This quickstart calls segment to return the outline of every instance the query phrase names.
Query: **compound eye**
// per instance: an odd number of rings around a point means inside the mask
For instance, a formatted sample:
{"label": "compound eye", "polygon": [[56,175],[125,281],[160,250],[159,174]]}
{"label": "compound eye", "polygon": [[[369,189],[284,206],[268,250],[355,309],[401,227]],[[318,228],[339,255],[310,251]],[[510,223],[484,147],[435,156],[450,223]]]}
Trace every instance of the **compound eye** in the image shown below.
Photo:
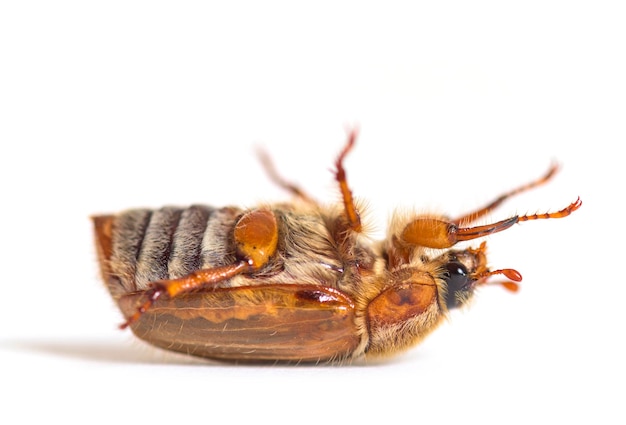
{"label": "compound eye", "polygon": [[461,306],[464,301],[468,299],[470,294],[473,289],[473,281],[468,275],[467,269],[461,262],[453,261],[446,264],[446,270],[444,276],[447,286],[446,304],[448,309],[457,308]]}

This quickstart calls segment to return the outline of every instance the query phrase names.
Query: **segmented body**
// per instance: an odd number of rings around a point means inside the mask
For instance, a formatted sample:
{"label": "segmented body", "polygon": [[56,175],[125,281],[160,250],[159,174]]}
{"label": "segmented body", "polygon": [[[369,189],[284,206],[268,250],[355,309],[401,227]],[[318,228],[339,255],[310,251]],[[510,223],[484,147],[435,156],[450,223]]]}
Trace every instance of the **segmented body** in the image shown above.
{"label": "segmented body", "polygon": [[511,280],[499,282],[507,289],[516,290],[522,275],[514,269],[489,270],[484,241],[478,248],[452,249],[456,244],[506,230],[518,222],[566,217],[582,206],[579,199],[557,212],[513,217],[485,225],[471,225],[511,196],[545,183],[556,172],[554,166],[542,177],[502,195],[484,207],[454,219],[437,215],[395,214],[391,219],[386,239],[374,243],[363,235],[364,224],[347,182],[343,160],[354,144],[356,135],[353,131],[336,162],[335,176],[344,203],[335,207],[325,207],[315,202],[297,187],[270,173],[274,180],[298,198],[292,203],[260,206],[247,210],[234,207],[219,208],[197,205],[186,208],[136,209],[117,214],[93,217],[100,264],[104,280],[126,319],[121,328],[130,327],[137,336],[159,347],[204,357],[241,361],[340,361],[368,355],[388,355],[416,344],[439,325],[449,310],[466,305],[477,286],[485,284],[490,276],[501,275]]}
{"label": "segmented body", "polygon": [[[269,343],[274,354],[270,356],[298,360],[325,360],[359,356],[365,352],[370,339],[366,314],[367,305],[391,279],[384,260],[376,248],[361,244],[357,235],[346,236],[341,212],[326,211],[306,205],[289,205],[273,206],[271,210],[277,218],[279,235],[277,251],[268,264],[256,272],[227,279],[209,289],[157,304],[133,329],[140,337],[154,344],[196,355],[203,344],[219,347],[233,345],[232,334],[236,328],[251,334],[251,316],[269,318],[268,309],[253,306],[272,306],[282,311],[272,319],[274,338],[280,325],[287,326],[286,335],[293,335],[294,320],[320,324],[324,337],[315,337],[315,332],[301,327],[300,332],[307,332],[312,339],[334,338],[329,329],[336,325],[342,328],[337,345],[325,342],[329,354],[320,355],[318,351],[308,348],[309,356],[300,353],[286,355]],[[104,278],[112,294],[126,315],[130,315],[140,295],[155,281],[180,278],[196,270],[217,267],[232,263],[238,255],[232,229],[246,211],[235,207],[218,208],[202,205],[195,205],[187,208],[169,207],[154,210],[146,209],[129,210],[116,215],[94,217],[99,234],[100,251],[107,265],[103,270]],[[196,326],[192,336],[195,342],[181,343],[186,337],[176,330],[184,326],[190,329],[190,322],[183,320],[183,311],[205,306],[202,314],[213,318]],[[218,313],[225,305],[233,320],[226,325]],[[159,334],[168,326],[167,336],[160,336],[148,324],[156,320],[160,321]],[[289,308],[294,299],[312,304],[306,307]],[[204,356],[229,358],[230,354],[211,351]],[[254,346],[254,359],[263,359],[259,347]],[[240,353],[252,347],[242,347],[237,353],[237,359],[246,359]],[[198,342],[198,332],[204,334],[205,343]],[[258,336],[247,335],[246,340],[263,339]],[[324,313],[321,307],[325,300],[329,309]],[[280,285],[293,285],[300,289],[291,289]],[[266,288],[278,289],[278,296]],[[167,320],[163,320],[164,311],[169,313]],[[338,351],[336,345],[348,347]],[[318,286],[321,292],[310,292]],[[213,304],[208,314],[207,304]],[[231,332],[217,332],[226,329]]]}
{"label": "segmented body", "polygon": [[[111,291],[120,294],[146,289],[151,282],[182,277],[195,270],[227,265],[236,259],[236,248],[232,235],[235,224],[245,211],[236,207],[217,208],[201,205],[186,208],[168,207],[155,210],[145,209],[130,210],[115,216],[112,241],[111,272],[120,278]],[[298,210],[291,207],[281,206],[272,209],[279,222],[279,240],[277,253],[268,265],[257,273],[250,275],[240,275],[220,283],[217,287],[227,287],[287,283],[322,285],[345,291],[351,295],[356,295],[353,268],[358,267],[361,272],[373,272],[377,257],[372,250],[361,245],[354,238],[340,242],[327,223],[336,223],[340,217],[310,209]]]}

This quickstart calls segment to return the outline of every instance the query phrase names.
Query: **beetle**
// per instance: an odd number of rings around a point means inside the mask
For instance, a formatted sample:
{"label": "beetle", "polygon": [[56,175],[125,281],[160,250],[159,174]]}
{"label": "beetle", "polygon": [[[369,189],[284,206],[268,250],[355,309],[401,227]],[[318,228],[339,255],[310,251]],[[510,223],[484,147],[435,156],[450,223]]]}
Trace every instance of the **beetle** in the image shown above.
{"label": "beetle", "polygon": [[[294,195],[293,203],[268,204],[249,209],[195,205],[184,208],[134,209],[114,215],[92,216],[100,268],[105,283],[126,319],[121,328],[129,327],[137,337],[161,348],[213,359],[235,361],[344,362],[360,358],[394,354],[417,344],[440,324],[451,310],[467,305],[477,287],[497,282],[514,292],[523,277],[514,269],[488,269],[485,242],[474,248],[452,249],[456,244],[501,232],[519,222],[566,217],[582,206],[580,198],[559,211],[532,215],[518,215],[485,225],[472,225],[512,196],[547,182],[558,169],[554,164],[543,177],[501,195],[488,205],[455,219],[438,215],[396,214],[391,218],[387,238],[376,243],[365,237],[359,209],[349,188],[343,162],[355,144],[356,131],[351,132],[335,163],[334,175],[343,201],[339,205],[325,206],[316,202],[298,187],[282,179],[264,159],[271,178]],[[502,281],[489,281],[496,274],[505,277]]]}

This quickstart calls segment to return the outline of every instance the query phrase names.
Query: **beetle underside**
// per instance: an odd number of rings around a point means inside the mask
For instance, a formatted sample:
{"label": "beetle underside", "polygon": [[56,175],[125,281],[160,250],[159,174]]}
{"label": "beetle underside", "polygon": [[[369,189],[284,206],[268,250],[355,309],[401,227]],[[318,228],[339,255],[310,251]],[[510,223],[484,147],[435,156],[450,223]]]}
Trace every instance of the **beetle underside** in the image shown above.
{"label": "beetle underside", "polygon": [[126,319],[122,327],[129,326],[138,337],[156,346],[193,355],[223,360],[312,362],[349,360],[366,355],[387,355],[414,345],[435,329],[450,309],[465,305],[477,287],[494,275],[504,275],[504,287],[515,290],[522,276],[513,269],[490,270],[487,266],[486,247],[452,250],[453,245],[505,230],[522,221],[565,217],[582,206],[579,199],[558,212],[513,217],[487,225],[471,226],[476,220],[485,216],[511,196],[544,183],[557,171],[555,166],[542,178],[502,195],[485,207],[453,220],[438,216],[416,216],[393,219],[387,239],[373,244],[363,237],[361,218],[347,183],[343,162],[357,137],[353,132],[336,162],[336,177],[343,200],[343,208],[323,208],[295,186],[282,180],[270,169],[270,175],[297,198],[293,204],[281,204],[246,210],[233,207],[219,208],[197,205],[186,208],[166,207],[158,210],[138,209],[116,214],[93,217],[100,263],[104,280]]}

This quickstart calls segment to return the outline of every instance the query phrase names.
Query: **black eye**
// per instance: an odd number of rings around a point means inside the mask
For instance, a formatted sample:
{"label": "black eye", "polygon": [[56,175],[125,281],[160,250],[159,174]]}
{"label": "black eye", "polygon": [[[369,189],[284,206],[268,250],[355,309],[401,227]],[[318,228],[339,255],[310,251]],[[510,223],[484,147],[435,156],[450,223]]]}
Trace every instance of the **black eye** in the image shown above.
{"label": "black eye", "polygon": [[472,289],[472,285],[473,281],[469,278],[467,270],[465,266],[458,262],[454,261],[446,264],[446,269],[444,277],[447,284],[448,291],[446,297],[446,304],[448,309],[460,307],[463,300],[467,299],[467,295]]}

